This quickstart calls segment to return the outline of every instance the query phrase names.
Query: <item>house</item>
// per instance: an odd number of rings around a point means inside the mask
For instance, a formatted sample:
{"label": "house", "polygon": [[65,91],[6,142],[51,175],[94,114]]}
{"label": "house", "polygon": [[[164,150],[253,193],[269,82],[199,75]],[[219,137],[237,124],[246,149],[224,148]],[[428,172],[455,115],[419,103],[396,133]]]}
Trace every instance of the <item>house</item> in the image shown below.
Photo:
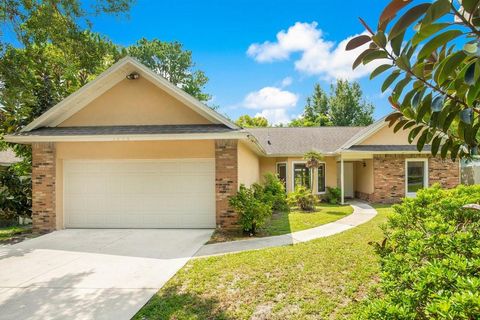
{"label": "house", "polygon": [[21,161],[21,159],[16,156],[14,151],[10,149],[0,151],[0,171],[4,170],[10,166]]}
{"label": "house", "polygon": [[[19,133],[4,137],[9,142],[32,145],[33,221],[35,230],[44,231],[66,228],[236,228],[237,215],[228,205],[229,196],[234,195],[240,184],[249,185],[260,180],[265,172],[276,172],[285,183],[287,191],[292,191],[297,184],[309,185],[319,195],[324,194],[327,186],[339,186],[342,190],[342,199],[356,197],[374,202],[389,203],[414,194],[419,188],[438,182],[445,187],[453,187],[459,183],[459,164],[430,157],[428,151],[419,153],[409,144],[405,133],[394,134],[382,119],[369,127],[282,128],[243,129],[193,98],[132,58],[127,57],[121,60],[92,81],[29,124]],[[313,150],[320,151],[326,158],[318,170],[308,170],[302,158],[304,153]]]}

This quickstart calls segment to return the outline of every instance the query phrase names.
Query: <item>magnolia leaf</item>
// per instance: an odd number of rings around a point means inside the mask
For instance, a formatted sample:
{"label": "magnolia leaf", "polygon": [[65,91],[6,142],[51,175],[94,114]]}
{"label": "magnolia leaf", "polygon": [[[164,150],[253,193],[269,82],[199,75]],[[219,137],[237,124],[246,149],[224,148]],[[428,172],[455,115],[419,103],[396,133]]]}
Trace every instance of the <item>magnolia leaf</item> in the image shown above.
{"label": "magnolia leaf", "polygon": [[372,39],[367,35],[361,35],[353,38],[347,43],[346,48],[347,51],[355,49],[371,41]]}
{"label": "magnolia leaf", "polygon": [[400,120],[395,126],[393,130],[395,134],[397,132],[410,120],[404,119],[402,119],[404,120]]}
{"label": "magnolia leaf", "polygon": [[443,109],[444,99],[442,96],[438,96],[433,99],[431,107],[433,113],[434,112],[439,112]]}
{"label": "magnolia leaf", "polygon": [[459,114],[460,118],[461,121],[467,124],[471,124],[472,122],[473,110],[470,108],[466,108],[468,109],[461,110]]}
{"label": "magnolia leaf", "polygon": [[471,55],[476,55],[478,50],[478,44],[474,42],[475,43],[468,43],[463,46],[463,50],[467,53]]}
{"label": "magnolia leaf", "polygon": [[385,119],[386,122],[389,122],[389,126],[392,126],[395,121],[396,121],[403,116],[403,114],[399,112],[396,112],[389,114]]}
{"label": "magnolia leaf", "polygon": [[419,90],[421,91],[416,92],[412,99],[412,103],[411,104],[414,109],[418,108],[420,102],[424,92],[424,90]]}
{"label": "magnolia leaf", "polygon": [[362,64],[367,64],[375,60],[380,59],[385,59],[389,57],[385,51],[375,50],[365,55],[365,56],[362,61],[364,63]]}
{"label": "magnolia leaf", "polygon": [[418,109],[418,111],[416,119],[417,123],[421,122],[426,114],[427,114],[431,107],[432,101],[432,97],[431,93],[427,95],[422,102],[421,106]]}
{"label": "magnolia leaf", "polygon": [[447,132],[453,122],[454,119],[456,118],[457,114],[456,112],[451,112],[446,118],[443,124],[443,126],[442,128],[444,132]]}
{"label": "magnolia leaf", "polygon": [[387,64],[383,64],[378,67],[372,72],[370,76],[370,80],[374,78],[385,71],[391,68],[394,65]]}
{"label": "magnolia leaf", "polygon": [[377,34],[372,37],[372,39],[379,47],[383,48],[386,46],[387,40],[383,31],[378,31]]}
{"label": "magnolia leaf", "polygon": [[359,65],[361,64],[364,57],[368,54],[375,51],[378,51],[375,49],[368,48],[370,49],[367,49],[360,54],[353,63],[352,68],[353,69],[355,69]]}
{"label": "magnolia leaf", "polygon": [[412,44],[415,45],[419,44],[422,41],[428,38],[439,31],[445,28],[446,27],[452,25],[449,23],[439,23],[435,24],[427,24],[426,26],[422,25],[421,26],[420,30],[413,36],[412,40]]}
{"label": "magnolia leaf", "polygon": [[477,97],[478,97],[480,90],[480,81],[478,81],[472,86],[470,86],[467,92],[466,99],[467,105],[471,106],[475,105],[473,104],[478,101]]}
{"label": "magnolia leaf", "polygon": [[415,125],[417,123],[414,121],[409,121],[408,123],[403,126],[404,131],[405,130]]}
{"label": "magnolia leaf", "polygon": [[405,33],[405,31],[390,41],[390,44],[392,48],[393,52],[396,56],[399,56],[401,51],[401,46],[402,46]]}
{"label": "magnolia leaf", "polygon": [[386,78],[382,86],[381,91],[383,92],[397,79],[400,74],[400,72],[399,70],[395,70]]}
{"label": "magnolia leaf", "polygon": [[428,10],[432,3],[423,3],[409,9],[404,15],[400,17],[396,23],[391,29],[389,35],[389,40],[391,40],[402,33],[412,24],[416,21]]}
{"label": "magnolia leaf", "polygon": [[417,148],[418,152],[420,152],[422,151],[425,144],[427,140],[429,134],[429,130],[428,128],[424,130],[420,136],[417,142]]}
{"label": "magnolia leaf", "polygon": [[407,84],[411,81],[411,78],[408,74],[406,77],[398,82],[393,90],[393,94],[400,96],[402,94],[403,90]]}
{"label": "magnolia leaf", "polygon": [[395,16],[399,10],[400,10],[409,4],[412,0],[392,0],[384,9],[382,13],[381,14],[379,21],[380,21],[380,24],[383,24],[387,21],[391,21]]}
{"label": "magnolia leaf", "polygon": [[431,146],[431,151],[433,156],[436,156],[438,152],[442,139],[440,136],[436,136],[433,140]]}
{"label": "magnolia leaf", "polygon": [[450,156],[452,161],[455,161],[456,158],[458,153],[461,146],[460,144],[457,144],[453,145],[450,149]]}
{"label": "magnolia leaf", "polygon": [[469,13],[473,13],[474,11],[478,12],[479,8],[480,2],[479,0],[462,0],[461,5],[462,3],[462,7],[466,10],[465,11]]}
{"label": "magnolia leaf", "polygon": [[436,36],[427,42],[422,48],[418,54],[418,60],[421,60],[425,58],[438,48],[444,45],[462,34],[462,31],[458,30],[450,30]]}
{"label": "magnolia leaf", "polygon": [[441,158],[444,159],[445,159],[447,154],[449,150],[451,145],[452,145],[452,140],[450,139],[448,139],[443,145],[441,148]]}
{"label": "magnolia leaf", "polygon": [[451,4],[450,0],[437,0],[436,2],[435,0],[427,11],[424,18],[422,20],[422,25],[427,25],[431,24],[443,16],[449,13],[451,9]]}
{"label": "magnolia leaf", "polygon": [[445,59],[443,63],[437,78],[436,81],[438,84],[442,84],[446,81],[449,76],[455,76],[454,72],[466,57],[465,53],[463,51],[459,51],[457,52],[452,54]]}
{"label": "magnolia leaf", "polygon": [[423,126],[418,126],[416,127],[410,131],[408,138],[409,143],[411,144],[416,137],[419,133],[422,130]]}
{"label": "magnolia leaf", "polygon": [[465,73],[464,79],[467,84],[471,86],[475,84],[475,63],[471,63],[466,70]]}

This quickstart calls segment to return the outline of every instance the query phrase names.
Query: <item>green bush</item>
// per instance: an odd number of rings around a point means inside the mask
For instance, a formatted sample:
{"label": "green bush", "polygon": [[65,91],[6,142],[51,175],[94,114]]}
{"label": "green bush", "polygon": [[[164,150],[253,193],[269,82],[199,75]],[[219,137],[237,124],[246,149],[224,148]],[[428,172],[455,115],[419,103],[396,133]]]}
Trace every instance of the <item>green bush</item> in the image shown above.
{"label": "green bush", "polygon": [[264,182],[263,189],[265,196],[271,204],[272,210],[275,212],[289,212],[289,207],[287,203],[287,198],[284,185],[280,179],[275,175],[271,173],[264,174]]}
{"label": "green bush", "polygon": [[234,196],[230,197],[229,202],[232,208],[233,208],[239,213],[239,222],[242,227],[243,231],[251,234],[255,234],[257,228],[264,226],[273,213],[271,208],[272,204],[265,193],[262,186],[258,184],[253,184],[249,189],[242,184],[240,187],[238,192]]}
{"label": "green bush", "polygon": [[327,202],[331,204],[339,204],[341,201],[341,189],[337,187],[327,187],[326,198]]}
{"label": "green bush", "polygon": [[295,190],[288,195],[287,201],[290,206],[295,206],[299,207],[302,211],[315,211],[315,206],[317,202],[317,197],[311,193],[311,190],[303,186],[298,186]]}
{"label": "green bush", "polygon": [[480,203],[480,186],[460,186],[451,190],[442,190],[438,185],[431,188],[419,191],[416,198],[405,199],[401,205],[394,206],[394,213],[389,218],[385,228],[385,240],[380,244],[375,245],[381,260],[380,290],[379,297],[370,301],[360,317],[367,319],[480,319],[480,211],[462,208],[464,204]]}
{"label": "green bush", "polygon": [[20,216],[25,217],[31,217],[31,178],[30,174],[23,164],[17,164],[0,171],[0,219],[13,219]]}

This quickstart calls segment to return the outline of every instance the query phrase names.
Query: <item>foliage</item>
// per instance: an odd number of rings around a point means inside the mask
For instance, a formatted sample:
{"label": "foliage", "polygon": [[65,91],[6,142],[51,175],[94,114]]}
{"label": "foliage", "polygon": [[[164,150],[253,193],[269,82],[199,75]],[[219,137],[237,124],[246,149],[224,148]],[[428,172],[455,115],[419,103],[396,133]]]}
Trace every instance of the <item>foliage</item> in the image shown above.
{"label": "foliage", "polygon": [[341,201],[341,189],[337,187],[327,187],[326,198],[327,201],[331,204],[339,204]]}
{"label": "foliage", "polygon": [[239,126],[245,128],[266,127],[270,126],[269,125],[268,121],[265,117],[259,116],[251,117],[248,115],[242,115],[234,122]]}
{"label": "foliage", "polygon": [[141,62],[172,83],[199,100],[204,102],[209,100],[211,96],[203,92],[208,79],[203,71],[198,70],[194,70],[195,64],[192,59],[192,51],[184,50],[182,44],[176,41],[172,42],[165,42],[157,39],[149,40],[142,38],[135,44],[125,49],[125,53],[136,58]]}
{"label": "foliage", "polygon": [[313,150],[304,154],[303,158],[307,161],[306,166],[311,169],[314,168],[318,168],[320,164],[320,160],[321,161],[325,158],[318,152]]}
{"label": "foliage", "polygon": [[263,189],[265,196],[268,200],[267,202],[271,203],[271,207],[274,212],[289,212],[289,207],[287,203],[286,196],[286,191],[283,182],[279,179],[277,175],[270,173],[266,173],[263,178]]}
{"label": "foliage", "polygon": [[390,216],[384,232],[386,237],[382,243],[376,245],[376,249],[381,258],[381,297],[374,299],[366,309],[364,317],[368,319],[478,319],[480,315],[480,279],[479,275],[480,247],[480,211],[461,208],[466,204],[480,202],[480,186],[460,186],[451,190],[443,190],[438,185],[418,192],[416,198],[406,198],[401,205],[394,206],[395,213]]}
{"label": "foliage", "polygon": [[271,207],[271,203],[265,200],[267,199],[262,186],[258,184],[254,184],[249,188],[242,184],[236,194],[229,199],[230,205],[239,213],[239,222],[245,232],[252,234],[255,234],[257,228],[261,227],[265,224],[272,213]]}
{"label": "foliage", "polygon": [[290,206],[295,206],[299,208],[304,211],[315,211],[315,206],[317,202],[317,198],[309,189],[304,186],[298,186],[295,191],[288,194],[287,201]]}
{"label": "foliage", "polygon": [[[389,74],[385,79],[381,88],[384,93],[389,87],[393,90],[388,100],[396,111],[385,119],[396,133],[401,129],[409,131],[409,143],[416,141],[417,148],[420,152],[426,144],[431,144],[431,153],[446,158],[448,153],[452,159],[467,157],[478,154],[480,101],[480,47],[480,2],[476,0],[451,1],[447,0],[436,0],[430,3],[416,3],[411,0],[393,0],[386,6],[379,19],[377,30],[373,31],[362,19],[361,21],[368,32],[350,40],[345,49],[352,50],[368,43],[368,48],[359,55],[353,65],[354,69],[361,64],[382,63],[371,74],[371,79],[388,70]],[[396,17],[401,10],[405,10],[402,14]]]}
{"label": "foliage", "polygon": [[301,117],[293,120],[288,126],[295,127],[332,126],[365,126],[373,123],[373,105],[364,101],[362,91],[359,84],[356,82],[351,83],[345,80],[337,80],[336,84],[331,86],[330,96],[325,93],[319,84],[315,84],[313,95],[307,99],[307,103]]}
{"label": "foliage", "polygon": [[0,217],[3,219],[12,219],[21,216],[31,217],[31,177],[29,164],[20,163],[11,166],[0,172]]}
{"label": "foliage", "polygon": [[66,49],[76,42],[77,38],[81,33],[79,24],[91,25],[89,18],[103,13],[117,15],[128,12],[133,2],[132,0],[103,0],[89,1],[90,8],[79,0],[56,0],[42,1],[20,0],[9,0],[3,2],[0,6],[0,22],[2,22],[3,26],[15,31],[18,41],[24,45],[35,43],[51,43]]}

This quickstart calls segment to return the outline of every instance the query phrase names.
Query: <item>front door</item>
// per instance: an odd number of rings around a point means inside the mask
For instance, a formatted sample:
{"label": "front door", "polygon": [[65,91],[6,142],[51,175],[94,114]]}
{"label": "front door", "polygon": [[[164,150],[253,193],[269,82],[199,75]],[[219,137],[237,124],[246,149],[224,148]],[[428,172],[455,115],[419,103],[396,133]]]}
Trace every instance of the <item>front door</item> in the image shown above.
{"label": "front door", "polygon": [[[353,167],[353,162],[344,162],[344,197],[347,198],[354,198],[354,191],[353,174],[354,176]],[[341,188],[341,163],[337,163],[337,186]]]}

